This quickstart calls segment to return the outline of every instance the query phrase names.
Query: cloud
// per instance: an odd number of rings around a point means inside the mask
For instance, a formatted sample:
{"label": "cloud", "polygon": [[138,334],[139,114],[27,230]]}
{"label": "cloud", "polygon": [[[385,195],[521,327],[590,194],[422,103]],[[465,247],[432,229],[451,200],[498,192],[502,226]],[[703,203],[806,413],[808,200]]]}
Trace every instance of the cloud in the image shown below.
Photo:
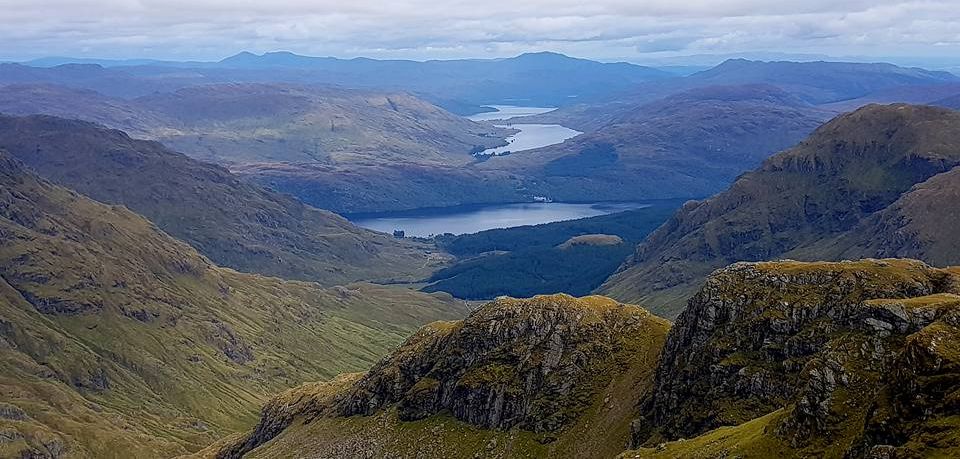
{"label": "cloud", "polygon": [[398,0],[392,1],[344,0],[0,0],[0,56],[17,59],[54,55],[188,59],[215,59],[244,49],[259,52],[283,49],[311,55],[394,57],[415,59],[500,56],[545,49],[601,59],[624,58],[639,60],[654,55],[767,51],[878,56],[960,53],[960,12],[955,0],[898,1],[894,0],[685,0],[591,0],[482,0]]}

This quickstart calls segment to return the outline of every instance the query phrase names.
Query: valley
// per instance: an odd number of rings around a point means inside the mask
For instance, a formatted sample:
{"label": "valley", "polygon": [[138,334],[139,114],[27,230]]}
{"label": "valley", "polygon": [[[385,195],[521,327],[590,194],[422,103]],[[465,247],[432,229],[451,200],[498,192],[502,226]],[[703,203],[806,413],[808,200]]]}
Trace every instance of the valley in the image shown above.
{"label": "valley", "polygon": [[[497,17],[504,30],[470,35],[474,12],[439,21],[432,17],[344,55],[429,49],[432,57],[467,52],[464,46],[436,47],[452,29],[497,57],[423,60],[321,57],[267,50],[300,40],[334,47],[340,26],[377,33],[353,16],[377,9],[401,24],[425,12],[359,2],[344,16],[246,32],[276,40],[224,58],[116,59],[49,57],[0,63],[0,459],[176,458],[765,458],[892,459],[960,456],[960,111],[960,76],[946,70],[878,62],[695,56],[647,56],[667,66],[577,58],[554,52],[512,52],[514,30],[563,30],[563,45],[578,49],[601,35],[632,50],[675,46],[630,36],[618,23],[580,33],[574,16],[517,22]],[[236,19],[237,29],[275,18],[238,4],[252,19]],[[428,27],[436,33],[420,45],[408,36]],[[316,20],[310,7],[298,4],[297,15]],[[740,4],[727,19],[750,13]]]}
{"label": "valley", "polygon": [[447,234],[460,235],[488,230],[540,224],[591,217],[629,210],[649,207],[650,203],[638,202],[620,203],[614,202],[578,203],[533,202],[490,205],[462,206],[449,208],[432,208],[388,213],[347,215],[349,219],[358,226],[386,233],[391,233],[396,230],[404,231],[408,237],[428,238]]}

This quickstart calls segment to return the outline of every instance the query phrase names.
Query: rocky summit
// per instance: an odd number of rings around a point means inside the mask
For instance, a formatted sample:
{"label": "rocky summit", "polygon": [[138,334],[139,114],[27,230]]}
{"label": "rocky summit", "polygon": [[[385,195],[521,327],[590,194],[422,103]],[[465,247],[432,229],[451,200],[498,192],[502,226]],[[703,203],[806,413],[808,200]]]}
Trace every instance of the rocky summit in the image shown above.
{"label": "rocky summit", "polygon": [[960,353],[960,271],[933,268],[918,261],[889,259],[834,263],[769,262],[736,264],[712,274],[694,297],[669,334],[650,394],[639,406],[640,417],[634,422],[634,444],[648,446],[627,457],[956,457],[960,452],[958,404]]}
{"label": "rocky summit", "polygon": [[[423,328],[363,376],[344,376],[333,382],[305,386],[280,395],[265,407],[261,421],[253,432],[211,454],[220,457],[282,457],[295,452],[321,457],[382,456],[468,457],[475,454],[485,457],[610,457],[626,447],[630,415],[644,387],[649,387],[653,368],[670,324],[640,308],[599,297],[574,298],[566,295],[552,295],[523,300],[503,298],[480,307],[463,321],[434,323]],[[362,443],[362,452],[346,453]]]}

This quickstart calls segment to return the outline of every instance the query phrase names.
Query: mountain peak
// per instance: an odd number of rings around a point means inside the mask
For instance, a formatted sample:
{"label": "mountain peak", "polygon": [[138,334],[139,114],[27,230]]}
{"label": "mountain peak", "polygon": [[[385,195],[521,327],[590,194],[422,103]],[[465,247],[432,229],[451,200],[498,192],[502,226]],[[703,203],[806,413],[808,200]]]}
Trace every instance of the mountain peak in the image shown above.
{"label": "mountain peak", "polygon": [[222,59],[218,62],[226,62],[236,60],[240,60],[251,59],[260,57],[260,56],[251,52],[247,51],[242,51]]}

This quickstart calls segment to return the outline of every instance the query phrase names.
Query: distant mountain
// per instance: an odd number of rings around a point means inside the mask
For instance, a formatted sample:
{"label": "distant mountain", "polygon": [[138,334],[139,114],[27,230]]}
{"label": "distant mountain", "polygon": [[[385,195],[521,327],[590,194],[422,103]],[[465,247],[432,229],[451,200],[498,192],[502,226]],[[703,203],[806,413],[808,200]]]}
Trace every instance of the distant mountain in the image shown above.
{"label": "distant mountain", "polygon": [[313,283],[293,282],[241,273],[216,266],[187,245],[170,237],[145,219],[120,206],[105,205],[36,177],[8,155],[0,153],[0,371],[3,457],[171,457],[199,449],[218,438],[254,425],[258,408],[269,394],[309,381],[365,369],[416,328],[432,320],[461,318],[467,310],[462,304],[405,290],[359,284],[325,290]]}
{"label": "distant mountain", "polygon": [[960,82],[954,83],[909,85],[880,90],[863,97],[822,105],[821,107],[827,110],[844,112],[851,111],[872,103],[879,103],[883,104],[898,103],[942,105],[940,101],[955,96],[960,98]]}
{"label": "distant mountain", "polygon": [[70,64],[92,64],[104,67],[138,66],[143,65],[161,65],[173,62],[151,59],[111,59],[89,58],[75,58],[59,56],[52,56],[27,61],[19,63],[34,67],[53,67]]}
{"label": "distant mountain", "polygon": [[358,228],[337,215],[307,206],[292,198],[243,182],[223,168],[195,160],[166,148],[159,143],[132,139],[122,132],[89,123],[46,116],[14,117],[0,116],[0,146],[48,179],[106,203],[123,205],[149,218],[166,232],[187,242],[217,263],[243,271],[319,282],[332,285],[363,279],[387,279],[425,276],[442,258],[428,246],[400,241],[389,236]]}
{"label": "distant mountain", "polygon": [[0,113],[19,116],[40,114],[73,119],[79,119],[96,123],[112,128],[122,130],[131,135],[138,137],[150,137],[158,126],[169,126],[168,129],[179,126],[178,122],[123,98],[111,97],[92,90],[72,88],[55,84],[14,84],[0,87]]}
{"label": "distant mountain", "polygon": [[685,198],[706,196],[724,188],[739,174],[754,167],[770,155],[801,140],[829,117],[829,113],[815,108],[777,87],[765,85],[707,87],[683,92],[653,102],[605,115],[594,120],[601,127],[560,144],[514,155],[492,158],[475,167],[485,170],[506,170],[537,179],[529,187],[543,195],[562,200],[628,200],[637,198]]}
{"label": "distant mountain", "polygon": [[819,104],[865,96],[876,91],[898,86],[952,82],[960,84],[960,77],[944,71],[933,71],[917,68],[906,68],[884,63],[869,64],[834,62],[760,62],[741,59],[731,59],[712,69],[694,75],[689,79],[699,84],[726,84],[767,83],[781,87],[810,103]]}
{"label": "distant mountain", "polygon": [[628,89],[640,82],[672,77],[670,73],[651,68],[625,63],[604,63],[547,52],[523,54],[512,58],[498,59],[436,60],[422,62],[398,60],[378,60],[365,58],[343,59],[301,56],[287,52],[274,52],[261,55],[242,53],[220,61],[218,65],[236,69],[269,69],[283,73],[284,69],[316,72],[308,76],[312,81],[365,87],[396,88],[415,92],[443,105],[445,100],[471,103],[475,105],[513,103],[524,105],[550,106],[567,105],[582,100],[588,100]]}
{"label": "distant mountain", "polygon": [[141,76],[132,74],[118,68],[107,68],[94,64],[65,64],[52,67],[34,67],[20,64],[0,63],[0,86],[16,84],[53,84],[72,88],[93,90],[109,96],[129,98],[159,92],[170,91],[186,86],[213,82],[205,76],[194,72],[169,72],[160,77]]}
{"label": "distant mountain", "polygon": [[952,96],[938,100],[931,104],[934,105],[960,110],[960,94]]}
{"label": "distant mountain", "polygon": [[195,86],[129,100],[104,96],[95,92],[50,85],[12,85],[0,88],[0,112],[17,115],[44,114],[94,121],[112,128],[124,129],[139,137],[162,141],[169,146],[197,158],[228,164],[283,162],[355,163],[369,160],[428,162],[468,162],[472,150],[500,145],[509,131],[469,121],[406,94],[348,90],[340,88],[269,84],[218,84]]}
{"label": "distant mountain", "polygon": [[[603,125],[603,120],[632,110],[637,106],[682,91],[710,86],[718,86],[762,84],[775,86],[812,105],[834,104],[855,99],[865,98],[875,93],[889,93],[901,87],[917,87],[928,86],[936,92],[938,85],[951,84],[960,84],[960,77],[948,72],[899,67],[891,64],[879,63],[874,64],[835,62],[766,62],[741,59],[731,59],[711,69],[682,78],[644,83],[638,85],[627,94],[621,94],[607,101],[568,107],[549,114],[531,118],[531,120],[558,122],[580,130],[593,130]],[[881,100],[881,102],[910,102],[910,100]]]}
{"label": "distant mountain", "polygon": [[643,387],[648,387],[669,323],[636,306],[623,305],[602,297],[573,298],[564,294],[521,300],[503,298],[480,307],[463,321],[434,323],[425,327],[364,375],[345,375],[330,382],[312,383],[281,394],[266,405],[259,425],[246,435],[215,445],[203,452],[205,456],[222,458],[311,456],[320,457],[529,457],[610,458],[621,452],[629,438],[629,420]]}
{"label": "distant mountain", "polygon": [[[569,57],[554,53],[531,53],[504,59],[437,60],[432,61],[380,60],[366,58],[344,59],[302,56],[287,52],[275,52],[259,55],[243,52],[217,62],[132,62],[128,65],[119,65],[115,62],[78,59],[50,68],[32,67],[20,64],[3,64],[0,68],[0,84],[45,82],[95,90],[112,96],[132,97],[150,94],[155,91],[168,91],[194,84],[256,82],[341,85],[346,87],[411,92],[458,113],[476,113],[483,104],[510,103],[543,106],[567,105],[583,100],[591,100],[629,89],[639,82],[673,77],[670,73],[647,67],[624,63],[605,63]],[[58,58],[37,62],[44,67],[61,62]],[[75,75],[78,65],[86,68],[86,75]]]}
{"label": "distant mountain", "polygon": [[943,251],[960,243],[955,233],[947,228],[957,228],[956,214],[943,209],[951,205],[949,200],[929,200],[918,196],[948,197],[956,193],[954,168],[960,164],[960,113],[940,108],[904,105],[872,105],[832,120],[795,147],[769,158],[761,167],[740,177],[728,190],[706,200],[686,204],[677,214],[639,245],[634,256],[599,291],[624,300],[641,301],[659,314],[674,317],[697,284],[712,270],[736,261],[756,261],[783,258],[822,260],[884,256],[911,256],[941,264],[960,263],[957,251]]}

